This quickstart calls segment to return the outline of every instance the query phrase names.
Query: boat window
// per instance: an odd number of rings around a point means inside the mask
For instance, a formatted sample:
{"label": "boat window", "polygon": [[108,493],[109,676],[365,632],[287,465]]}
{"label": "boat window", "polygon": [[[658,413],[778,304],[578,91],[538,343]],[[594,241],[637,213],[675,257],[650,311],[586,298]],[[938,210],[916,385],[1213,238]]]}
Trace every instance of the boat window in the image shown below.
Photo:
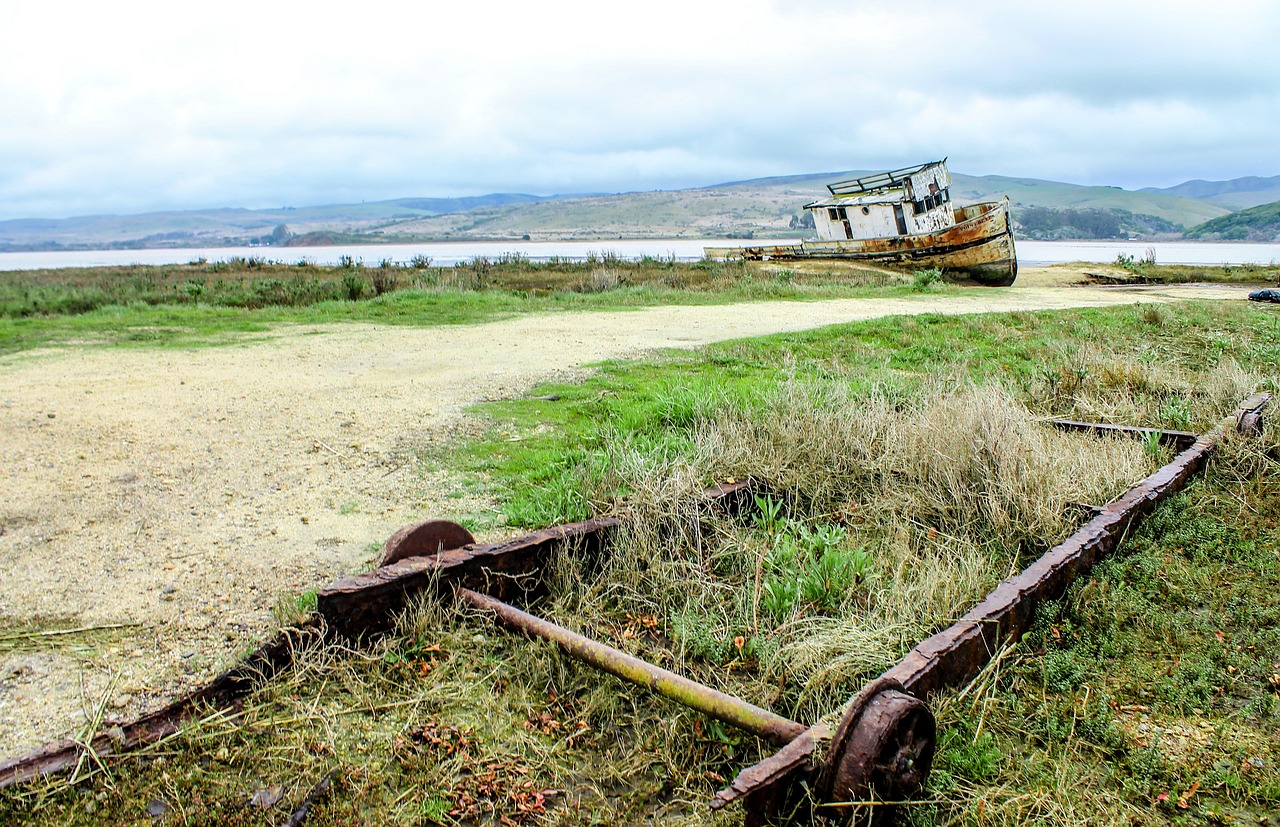
{"label": "boat window", "polygon": [[864,205],[861,209],[862,214],[865,215],[869,215],[870,211],[869,207],[865,206]]}
{"label": "boat window", "polygon": [[829,208],[828,212],[830,221],[837,221],[841,220],[840,210],[836,208]]}
{"label": "boat window", "polygon": [[893,207],[898,234],[905,236],[908,232],[902,205],[896,202]]}

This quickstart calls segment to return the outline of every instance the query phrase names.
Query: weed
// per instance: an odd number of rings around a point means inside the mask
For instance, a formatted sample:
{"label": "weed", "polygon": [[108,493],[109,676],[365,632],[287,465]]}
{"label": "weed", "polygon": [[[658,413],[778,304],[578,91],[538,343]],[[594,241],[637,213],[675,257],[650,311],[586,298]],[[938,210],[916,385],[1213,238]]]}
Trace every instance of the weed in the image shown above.
{"label": "weed", "polygon": [[360,274],[358,270],[352,269],[345,273],[342,278],[342,284],[347,300],[352,301],[359,301],[365,292],[366,287],[366,283],[364,279]]}
{"label": "weed", "polygon": [[1156,254],[1154,248],[1147,248],[1143,257],[1137,260],[1133,254],[1119,253],[1115,261],[1116,266],[1129,272],[1134,275],[1146,277],[1154,273],[1156,266]]}
{"label": "weed", "polygon": [[1146,455],[1154,459],[1162,457],[1164,452],[1163,439],[1163,431],[1157,429],[1146,432],[1144,436],[1144,446]]}
{"label": "weed", "polygon": [[814,563],[805,570],[801,583],[800,590],[805,600],[821,611],[834,612],[844,601],[857,581],[854,571],[854,559],[852,553],[835,550],[829,550],[821,554]]}
{"label": "weed", "polygon": [[1139,312],[1141,320],[1148,325],[1159,326],[1165,324],[1166,315],[1159,305],[1148,304],[1140,306]]}
{"label": "weed", "polygon": [[776,535],[783,526],[785,519],[783,511],[783,501],[768,495],[754,495],[756,510],[753,518],[757,526],[767,534]]}
{"label": "weed", "polygon": [[371,272],[371,282],[375,297],[394,291],[399,288],[399,277],[396,272],[394,265],[390,260],[384,260],[379,267]]}
{"label": "weed", "polygon": [[762,595],[763,605],[766,611],[780,624],[790,618],[800,597],[801,587],[799,582],[792,580],[766,580],[763,586]]}
{"label": "weed", "polygon": [[931,268],[913,271],[911,285],[912,289],[918,291],[927,291],[935,288],[940,281],[942,276],[942,271],[937,268]]}
{"label": "weed", "polygon": [[278,627],[294,627],[299,626],[303,623],[316,611],[318,604],[318,595],[316,589],[308,589],[300,593],[292,595],[281,595],[272,607],[272,615]]}
{"label": "weed", "polygon": [[616,290],[624,284],[623,277],[617,269],[608,267],[597,267],[592,270],[587,277],[571,286],[572,291],[583,293],[599,293]]}

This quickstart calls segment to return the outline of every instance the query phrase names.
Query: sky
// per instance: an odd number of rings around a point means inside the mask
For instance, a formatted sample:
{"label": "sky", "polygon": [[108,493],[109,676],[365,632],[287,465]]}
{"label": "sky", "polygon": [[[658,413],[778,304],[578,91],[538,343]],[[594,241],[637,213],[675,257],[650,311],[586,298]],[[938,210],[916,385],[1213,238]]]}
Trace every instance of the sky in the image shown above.
{"label": "sky", "polygon": [[850,0],[655,0],[630,4],[568,0],[293,2],[226,0],[211,4],[140,0],[8,0],[0,18],[0,219],[236,206],[258,208],[507,192],[552,194],[684,188],[764,176],[900,167],[949,155],[952,171],[1136,188],[1280,173],[1280,4],[1270,0],[1213,2]]}

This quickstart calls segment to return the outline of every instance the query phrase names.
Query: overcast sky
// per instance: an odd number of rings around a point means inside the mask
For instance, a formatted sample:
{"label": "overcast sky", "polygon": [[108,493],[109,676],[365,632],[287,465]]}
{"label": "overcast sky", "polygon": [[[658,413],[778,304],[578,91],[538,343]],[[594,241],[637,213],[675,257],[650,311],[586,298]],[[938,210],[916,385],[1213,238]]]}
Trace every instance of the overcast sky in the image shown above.
{"label": "overcast sky", "polygon": [[644,3],[501,0],[182,3],[171,0],[6,0],[0,37],[0,219],[218,206],[277,207],[421,196],[522,192],[541,194],[678,188],[762,176],[900,166],[950,155],[953,171],[1135,187],[1280,173],[1280,4],[1273,0],[1197,2],[973,2],[818,0],[650,0]]}

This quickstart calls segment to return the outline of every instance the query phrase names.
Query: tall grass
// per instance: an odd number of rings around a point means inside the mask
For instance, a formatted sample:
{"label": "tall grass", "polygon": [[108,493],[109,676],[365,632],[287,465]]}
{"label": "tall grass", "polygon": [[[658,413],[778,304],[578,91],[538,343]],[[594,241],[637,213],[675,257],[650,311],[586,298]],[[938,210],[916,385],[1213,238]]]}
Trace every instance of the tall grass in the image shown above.
{"label": "tall grass", "polygon": [[[998,582],[1068,534],[1086,513],[1079,504],[1105,502],[1150,471],[1154,464],[1139,442],[1074,436],[1046,428],[1004,389],[993,385],[924,393],[910,400],[883,393],[856,395],[844,384],[791,381],[749,411],[727,405],[695,424],[692,450],[679,456],[655,457],[623,443],[610,454],[608,466],[618,478],[601,481],[608,488],[626,488],[635,520],[622,545],[597,577],[576,568],[564,579],[568,616],[648,611],[661,617],[685,666],[710,678],[728,660],[742,656],[759,667],[755,680],[737,689],[756,699],[782,705],[788,713],[811,719],[834,709],[863,682],[971,605]],[[731,520],[696,512],[696,492],[704,480],[748,478],[768,480],[787,509],[780,527],[743,532]],[[804,599],[807,583],[826,569],[850,587],[836,601]],[[812,547],[816,534],[837,536],[839,556]]]}

